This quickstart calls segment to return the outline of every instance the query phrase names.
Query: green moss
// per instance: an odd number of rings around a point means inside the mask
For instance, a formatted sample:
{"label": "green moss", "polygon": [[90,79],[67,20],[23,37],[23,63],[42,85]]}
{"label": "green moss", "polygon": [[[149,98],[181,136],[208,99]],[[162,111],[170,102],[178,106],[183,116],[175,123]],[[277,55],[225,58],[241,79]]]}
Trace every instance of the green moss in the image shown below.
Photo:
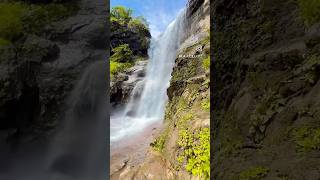
{"label": "green moss", "polygon": [[268,91],[260,98],[260,102],[256,105],[256,108],[253,114],[254,115],[250,117],[251,121],[252,122],[257,125],[263,123],[263,122],[268,120],[268,118],[272,118],[271,117],[275,112],[278,108],[280,102],[278,102],[278,99],[280,99],[279,95],[277,95],[272,92]]}
{"label": "green moss", "polygon": [[320,1],[318,0],[297,0],[298,6],[299,4],[300,12],[300,16],[302,17],[306,24],[310,25],[319,21],[320,21]]}
{"label": "green moss", "polygon": [[302,77],[305,81],[311,83],[309,84],[314,84],[318,79],[318,71],[317,69],[320,65],[320,55],[316,54],[312,54],[308,56],[301,67],[295,69],[294,71],[294,75],[298,76],[298,75]]}
{"label": "green moss", "polygon": [[269,169],[264,167],[259,166],[257,167],[253,167],[248,169],[244,171],[239,174],[239,180],[257,180],[261,179],[267,175],[269,171]]}
{"label": "green moss", "polygon": [[193,119],[193,114],[190,112],[186,114],[179,119],[177,123],[178,128],[182,128],[186,126],[188,121],[191,121],[189,120]]}
{"label": "green moss", "polygon": [[176,160],[181,164],[186,161],[186,164],[185,169],[189,172],[196,176],[200,177],[202,179],[209,179],[210,177],[210,132],[209,128],[204,128],[202,129],[196,130],[195,132],[191,132],[191,131],[187,129],[183,129],[179,131],[179,138],[177,142],[178,146],[183,150],[178,156]]}
{"label": "green moss", "polygon": [[209,56],[203,60],[203,64],[202,64],[204,69],[207,70],[211,69],[210,68],[210,56]]}
{"label": "green moss", "polygon": [[220,134],[221,140],[219,150],[219,157],[223,158],[228,157],[232,154],[236,152],[242,145],[244,141],[243,136],[241,133],[238,121],[234,120],[236,115],[233,110],[231,110],[219,115],[215,118],[221,123],[221,127]]}
{"label": "green moss", "polygon": [[205,99],[204,100],[201,104],[202,109],[207,110],[211,109],[210,108],[210,99],[207,98]]}
{"label": "green moss", "polygon": [[294,128],[292,132],[292,135],[293,139],[297,146],[297,151],[300,152],[306,152],[312,150],[320,150],[320,128],[318,127],[300,127],[298,128]]}
{"label": "green moss", "polygon": [[251,85],[254,90],[259,90],[264,91],[266,89],[267,85],[267,81],[265,81],[265,77],[262,76],[262,74],[260,74],[257,72],[249,72],[248,74],[248,78]]}

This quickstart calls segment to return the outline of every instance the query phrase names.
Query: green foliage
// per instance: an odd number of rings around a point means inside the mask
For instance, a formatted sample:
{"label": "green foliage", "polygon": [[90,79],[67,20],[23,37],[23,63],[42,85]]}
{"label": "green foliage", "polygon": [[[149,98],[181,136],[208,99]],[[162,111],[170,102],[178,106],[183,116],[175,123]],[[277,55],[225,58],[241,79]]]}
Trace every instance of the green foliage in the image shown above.
{"label": "green foliage", "polygon": [[166,137],[164,136],[159,136],[155,141],[150,144],[153,148],[155,150],[159,152],[162,152],[165,146]]}
{"label": "green foliage", "polygon": [[116,62],[123,63],[132,62],[133,60],[133,53],[130,48],[128,44],[122,44],[117,47],[113,48],[112,51],[114,53],[110,58],[111,61]]}
{"label": "green foliage", "polygon": [[165,143],[168,136],[168,132],[169,128],[165,129],[159,137],[157,137],[155,141],[150,144],[151,148],[152,146],[154,150],[160,152],[162,152],[165,147]]}
{"label": "green foliage", "polygon": [[269,169],[264,167],[259,166],[257,167],[253,167],[246,170],[240,173],[239,178],[239,180],[257,180],[261,179],[267,175],[269,171]]}
{"label": "green foliage", "polygon": [[27,10],[27,6],[21,3],[6,3],[2,2],[4,3],[0,3],[0,38],[5,39],[3,40],[11,41],[21,34],[23,29],[23,27],[22,18]]}
{"label": "green foliage", "polygon": [[117,6],[112,8],[111,13],[110,20],[111,22],[115,22],[119,24],[124,26],[124,25],[132,29],[136,30],[141,33],[145,33],[149,31],[148,24],[146,20],[146,19],[141,16],[135,17],[137,18],[132,17],[132,15],[133,11],[129,8],[128,8],[121,6]]}
{"label": "green foliage", "polygon": [[133,66],[135,64],[132,62],[123,63],[112,61],[110,61],[110,76],[112,77],[116,74],[120,72],[122,72],[129,68]]}
{"label": "green foliage", "polygon": [[209,56],[203,60],[203,65],[204,69],[209,70],[210,68],[210,56]]}
{"label": "green foliage", "polygon": [[306,24],[310,25],[319,21],[320,21],[320,1],[318,0],[297,0],[300,10],[300,15],[304,20]]}
{"label": "green foliage", "polygon": [[127,44],[123,44],[111,50],[114,54],[110,57],[110,76],[113,77],[113,75],[118,74],[116,73],[122,72],[131,67],[134,65],[134,60],[133,53],[129,47],[129,45]]}
{"label": "green foliage", "polygon": [[111,22],[116,22],[114,21],[118,22],[118,23],[123,25],[128,23],[132,18],[132,13],[133,11],[129,8],[128,8],[121,6],[116,6],[111,9],[110,18],[111,16]]}
{"label": "green foliage", "polygon": [[179,131],[179,138],[177,142],[178,146],[183,149],[183,150],[177,158],[177,160],[181,165],[185,160],[187,164],[185,167],[187,171],[191,173],[195,176],[197,176],[201,178],[202,179],[209,179],[210,177],[210,132],[209,128],[205,128],[197,130],[195,132],[191,132],[187,129],[183,129]]}
{"label": "green foliage", "polygon": [[316,127],[301,127],[293,129],[292,134],[294,142],[296,143],[298,152],[306,152],[312,150],[320,150],[320,128]]}

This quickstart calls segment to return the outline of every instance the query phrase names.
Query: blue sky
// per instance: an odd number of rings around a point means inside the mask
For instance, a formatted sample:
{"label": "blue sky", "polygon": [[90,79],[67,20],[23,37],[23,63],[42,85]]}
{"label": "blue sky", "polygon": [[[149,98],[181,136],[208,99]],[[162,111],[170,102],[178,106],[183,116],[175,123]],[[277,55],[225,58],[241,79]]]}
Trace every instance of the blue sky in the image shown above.
{"label": "blue sky", "polygon": [[110,0],[111,6],[111,7],[121,5],[130,8],[134,11],[134,16],[142,16],[146,18],[149,24],[149,26],[151,33],[153,37],[157,37],[160,33],[164,31],[169,24],[173,21],[178,14],[180,10],[184,8],[187,2],[187,0]]}

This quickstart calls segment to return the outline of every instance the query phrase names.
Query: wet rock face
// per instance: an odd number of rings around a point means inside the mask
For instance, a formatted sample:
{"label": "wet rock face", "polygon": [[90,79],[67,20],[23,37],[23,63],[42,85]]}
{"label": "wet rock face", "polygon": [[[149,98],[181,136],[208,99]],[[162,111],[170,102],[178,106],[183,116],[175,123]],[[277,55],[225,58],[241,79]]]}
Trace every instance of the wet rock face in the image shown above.
{"label": "wet rock face", "polygon": [[106,6],[103,1],[90,1],[83,0],[77,1],[79,8],[78,13],[60,21],[48,24],[41,35],[27,35],[19,40],[16,46],[5,49],[1,49],[0,66],[0,129],[6,132],[12,131],[19,132],[21,138],[25,133],[32,134],[36,132],[42,134],[55,127],[61,118],[65,109],[66,100],[70,92],[82,73],[83,69],[95,61],[106,59],[107,38],[106,17]]}
{"label": "wet rock face", "polygon": [[29,62],[25,62],[15,69],[14,73],[12,74],[16,75],[14,80],[10,75],[5,78],[1,79],[3,85],[1,88],[1,105],[0,128],[3,129],[16,128],[20,130],[24,129],[31,125],[36,120],[39,115],[40,106],[39,95],[39,87],[36,81],[36,77],[35,75],[38,68],[39,70],[39,66],[37,63]]}
{"label": "wet rock face", "polygon": [[[216,136],[213,142],[220,142],[215,144],[215,156],[211,161],[216,163],[213,175],[214,179],[227,179],[236,178],[248,174],[254,170],[260,170],[266,179],[275,179],[281,177],[289,179],[300,179],[314,173],[314,179],[319,178],[319,174],[315,173],[310,166],[316,167],[320,166],[311,156],[319,150],[306,147],[301,141],[305,142],[313,138],[313,131],[317,131],[319,123],[319,118],[315,116],[301,115],[301,111],[308,114],[319,112],[318,96],[313,93],[319,94],[319,73],[315,71],[319,68],[319,28],[318,22],[308,27],[299,19],[299,6],[293,2],[282,1],[233,1],[219,0],[214,2],[213,7],[214,31],[215,37],[212,42],[214,53],[216,71],[214,80],[215,87],[213,95],[216,119],[213,132]],[[315,128],[309,133],[300,133],[311,126]],[[298,136],[302,134],[306,135],[301,140]],[[298,160],[302,152],[304,159]],[[314,146],[318,143],[313,141]]]}
{"label": "wet rock face", "polygon": [[[143,83],[143,80],[145,73],[147,62],[148,61],[139,61],[141,62],[137,62],[135,66],[127,70],[123,73],[118,74],[111,80],[110,87],[110,103],[114,106],[123,104],[129,101],[129,98],[137,98],[140,96],[143,89],[140,87],[144,87],[142,85],[136,86],[137,83]],[[132,93],[134,88],[136,88],[136,90],[133,95]]]}

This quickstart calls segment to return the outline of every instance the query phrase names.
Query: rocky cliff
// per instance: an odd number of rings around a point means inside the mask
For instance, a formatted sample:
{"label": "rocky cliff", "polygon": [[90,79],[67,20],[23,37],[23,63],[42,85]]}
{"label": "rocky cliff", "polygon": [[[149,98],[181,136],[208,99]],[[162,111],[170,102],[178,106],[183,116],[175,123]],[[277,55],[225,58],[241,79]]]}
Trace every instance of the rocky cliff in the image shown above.
{"label": "rocky cliff", "polygon": [[107,32],[106,21],[107,9],[104,1],[92,1],[82,0],[73,2],[72,6],[77,7],[76,11],[68,16],[45,25],[39,33],[25,33],[10,46],[1,46],[0,77],[0,127],[2,144],[8,141],[21,139],[20,137],[31,137],[26,139],[31,140],[39,135],[47,134],[49,129],[54,129],[62,118],[66,109],[66,99],[82,73],[84,68],[93,62],[99,60],[105,60],[107,55],[105,51],[108,36]]}
{"label": "rocky cliff", "polygon": [[320,179],[319,149],[320,145],[319,132],[319,105],[320,83],[319,78],[320,50],[319,1],[293,1],[283,0],[239,1],[215,0],[212,5],[213,33],[212,42],[215,64],[213,104],[214,128],[212,129],[214,150],[211,161],[213,169],[212,177],[216,179]]}

